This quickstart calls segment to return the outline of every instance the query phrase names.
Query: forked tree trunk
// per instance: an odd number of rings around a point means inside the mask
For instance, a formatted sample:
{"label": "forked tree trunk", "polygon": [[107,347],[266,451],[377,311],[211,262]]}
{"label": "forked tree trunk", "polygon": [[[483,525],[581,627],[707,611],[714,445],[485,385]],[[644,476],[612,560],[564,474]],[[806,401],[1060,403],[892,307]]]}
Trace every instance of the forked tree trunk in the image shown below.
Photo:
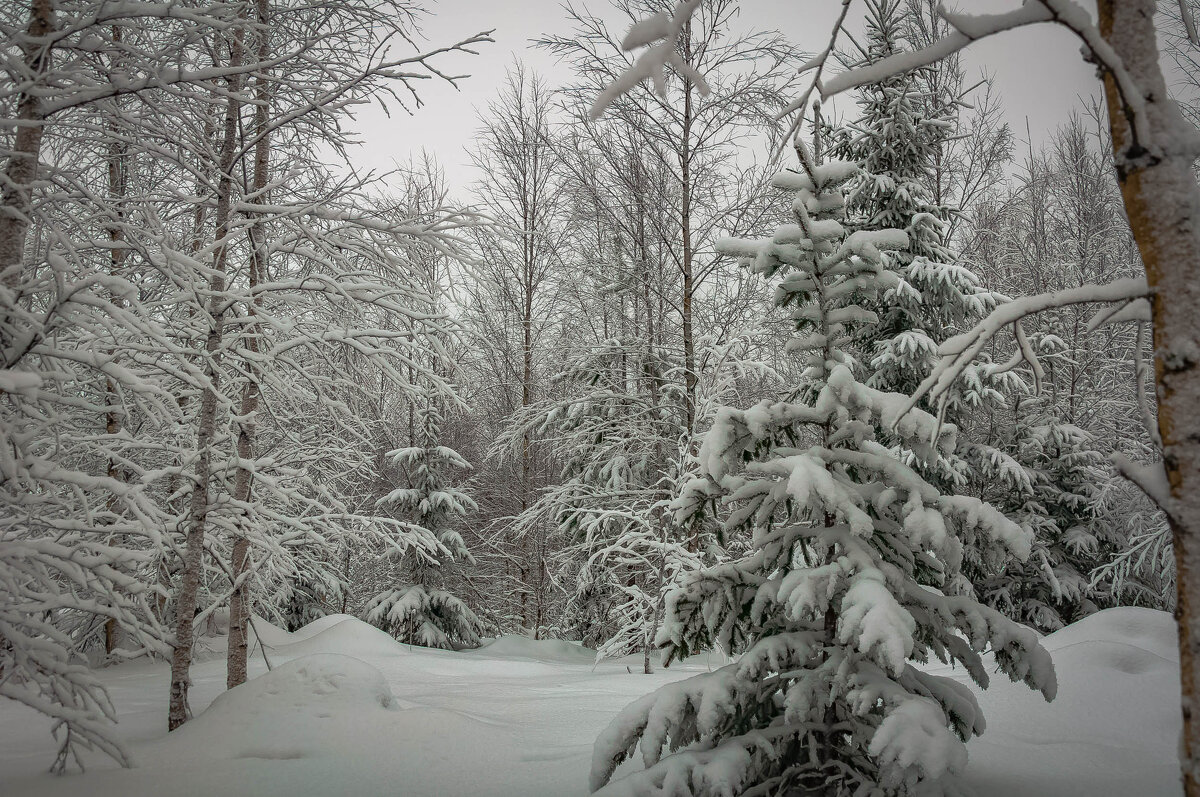
{"label": "forked tree trunk", "polygon": [[[224,323],[225,273],[232,208],[233,170],[238,148],[237,130],[241,106],[241,77],[235,73],[227,80],[228,93],[222,134],[215,220],[216,228],[210,306],[211,324],[206,340],[206,369],[209,385],[202,398],[197,433],[197,464],[189,508],[183,567],[176,600],[176,638],[172,659],[168,722],[168,730],[174,730],[188,720],[189,673],[194,643],[194,617],[203,562],[203,551],[210,487],[212,445],[215,432],[220,352]],[[240,66],[243,58],[243,28],[239,26],[234,30],[230,46],[230,67]]]}
{"label": "forked tree trunk", "polygon": [[[229,602],[230,616],[227,643],[227,688],[233,688],[245,682],[247,677],[249,605],[246,579],[249,563],[249,540],[243,533],[235,540],[232,551],[231,574],[235,585]],[[260,401],[259,376],[256,365],[252,359],[242,394],[237,449],[240,466],[236,474],[234,490],[235,501],[249,504],[252,484],[252,472],[248,464],[255,455],[255,417]],[[269,175],[269,155],[268,116],[270,95],[267,75],[260,74],[255,77],[255,113],[254,132],[256,137],[252,187],[256,202],[263,203]],[[264,278],[268,254],[264,230],[260,220],[250,225],[248,232],[251,254],[249,285],[252,292]],[[263,64],[270,55],[268,0],[257,0],[258,33],[257,59]],[[262,300],[255,294],[248,306],[249,321],[246,326],[246,348],[253,358],[260,349],[254,320]]]}
{"label": "forked tree trunk", "polygon": [[1163,463],[1170,486],[1171,504],[1169,512],[1177,571],[1177,620],[1181,671],[1183,728],[1181,752],[1184,787],[1187,797],[1200,797],[1200,705],[1196,704],[1200,682],[1200,524],[1200,313],[1200,191],[1191,172],[1191,154],[1183,146],[1183,134],[1196,134],[1169,99],[1157,52],[1154,24],[1155,0],[1098,0],[1100,31],[1143,93],[1148,126],[1158,140],[1137,142],[1113,75],[1103,76],[1120,190],[1151,288],[1159,430],[1163,443]]}

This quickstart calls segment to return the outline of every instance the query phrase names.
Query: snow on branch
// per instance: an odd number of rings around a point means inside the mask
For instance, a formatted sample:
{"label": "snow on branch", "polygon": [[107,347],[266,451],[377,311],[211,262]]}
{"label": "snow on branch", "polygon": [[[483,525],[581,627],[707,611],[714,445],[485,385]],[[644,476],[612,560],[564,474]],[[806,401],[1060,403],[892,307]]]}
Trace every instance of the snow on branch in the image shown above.
{"label": "snow on branch", "polygon": [[[1088,58],[1112,76],[1117,85],[1133,136],[1130,146],[1131,153],[1140,153],[1151,147],[1166,144],[1153,135],[1147,118],[1145,94],[1125,67],[1122,60],[1103,37],[1085,8],[1073,0],[1025,0],[1019,8],[998,14],[975,15],[949,10],[943,5],[939,7],[939,14],[953,30],[923,49],[898,53],[866,66],[849,70],[828,81],[820,90],[823,98],[933,64],[963,49],[974,41],[999,33],[1034,24],[1054,22],[1072,31],[1086,45]],[[1193,138],[1182,143],[1193,150],[1198,145]],[[1194,24],[1189,25],[1184,15],[1190,38],[1194,32]]]}
{"label": "snow on branch", "polygon": [[[920,50],[902,52],[864,66],[848,70],[824,83],[821,76],[844,20],[851,0],[845,0],[827,48],[801,67],[801,72],[814,71],[813,80],[802,95],[787,105],[780,117],[805,108],[814,89],[823,100],[863,85],[878,83],[889,77],[928,66],[958,52],[977,40],[1021,27],[1043,23],[1056,23],[1072,31],[1084,43],[1087,58],[1114,78],[1132,132],[1129,155],[1162,154],[1161,150],[1181,148],[1192,153],[1200,151],[1200,138],[1194,135],[1171,138],[1153,135],[1146,111],[1147,97],[1092,20],[1087,10],[1075,0],[1025,0],[1018,8],[998,14],[967,14],[939,6],[938,12],[953,31]],[[708,92],[702,77],[684,63],[675,48],[684,27],[701,0],[682,0],[669,17],[665,12],[640,21],[631,28],[622,46],[627,50],[644,45],[653,45],[595,100],[590,113],[597,118],[610,103],[645,79],[651,78],[660,94],[665,92],[664,66],[669,63],[687,77],[696,81],[703,94]],[[1185,0],[1178,0],[1188,40],[1200,45],[1200,36]],[[802,116],[793,122],[790,134],[799,128]]]}
{"label": "snow on branch", "polygon": [[644,46],[648,48],[614,82],[598,95],[590,110],[591,118],[598,118],[610,104],[644,80],[650,79],[660,96],[666,96],[665,67],[669,64],[687,79],[693,82],[702,95],[707,95],[710,89],[703,76],[683,60],[676,47],[692,14],[703,0],[682,0],[670,15],[662,12],[635,22],[620,44],[623,50],[628,51]]}
{"label": "snow on branch", "polygon": [[1175,503],[1172,497],[1166,472],[1161,462],[1144,465],[1135,462],[1119,452],[1115,452],[1110,455],[1111,462],[1119,474],[1131,482],[1158,506],[1168,517],[1175,518]]}
{"label": "snow on branch", "polygon": [[1152,320],[1150,302],[1144,298],[1138,298],[1120,306],[1103,308],[1095,313],[1089,321],[1085,329],[1089,334],[1106,325],[1128,322],[1148,322]]}
{"label": "snow on branch", "polygon": [[1151,291],[1144,278],[1123,278],[1104,285],[1088,285],[1026,297],[999,306],[982,321],[969,331],[949,339],[939,347],[940,360],[910,398],[905,410],[911,410],[925,395],[935,401],[944,401],[952,385],[997,333],[1004,328],[1012,325],[1018,338],[1019,352],[1012,362],[1000,367],[1007,371],[1023,360],[1029,363],[1037,373],[1040,369],[1035,353],[1028,344],[1020,327],[1021,319],[1050,309],[1072,305],[1095,303],[1126,302],[1149,295]]}
{"label": "snow on branch", "polygon": [[1054,16],[1044,3],[1033,0],[1026,0],[1020,8],[999,14],[971,15],[948,11],[944,6],[939,8],[939,13],[954,30],[923,49],[901,52],[859,68],[849,70],[824,83],[821,94],[826,98],[864,85],[881,82],[891,76],[928,66],[961,50],[975,40],[1026,25],[1054,21]]}

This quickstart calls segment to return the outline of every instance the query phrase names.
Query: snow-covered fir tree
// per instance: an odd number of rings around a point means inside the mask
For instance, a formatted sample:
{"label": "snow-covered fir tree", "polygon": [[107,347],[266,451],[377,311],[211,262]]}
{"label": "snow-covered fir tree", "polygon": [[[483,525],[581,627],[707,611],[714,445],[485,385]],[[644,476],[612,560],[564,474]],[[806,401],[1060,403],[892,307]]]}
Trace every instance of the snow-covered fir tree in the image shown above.
{"label": "snow-covered fir tree", "polygon": [[474,613],[462,600],[446,589],[446,578],[453,563],[473,564],[474,560],[460,534],[449,524],[475,509],[475,503],[466,492],[452,483],[451,472],[471,467],[456,451],[439,443],[443,416],[438,397],[432,397],[416,411],[421,444],[393,450],[387,454],[391,462],[407,474],[408,486],[396,488],[379,501],[381,505],[393,507],[410,518],[414,524],[437,540],[440,549],[432,554],[417,550],[399,557],[395,586],[379,593],[368,602],[364,612],[365,619],[390,633],[400,641],[410,644],[447,649],[478,646],[481,623]]}
{"label": "snow-covered fir tree", "polygon": [[1101,608],[1102,597],[1093,594],[1092,573],[1112,551],[1096,515],[1099,494],[1107,476],[1104,457],[1087,431],[1058,419],[1042,399],[1032,398],[1020,405],[1011,439],[1006,447],[1013,449],[1016,468],[1007,470],[1016,477],[995,473],[996,482],[1003,486],[998,506],[1033,535],[1032,555],[1024,562],[1008,561],[974,585],[982,601],[1043,632],[1052,632]]}
{"label": "snow-covered fir tree", "polygon": [[[947,222],[957,210],[937,203],[930,192],[928,176],[948,140],[956,134],[958,98],[931,94],[917,72],[895,74],[859,89],[857,118],[851,123],[826,127],[831,156],[857,163],[860,168],[846,186],[846,226],[849,231],[895,229],[906,232],[908,245],[882,254],[882,265],[897,275],[896,283],[867,304],[880,317],[856,342],[867,385],[882,390],[911,394],[937,362],[937,347],[957,331],[972,325],[994,307],[1000,297],[982,287],[977,276],[945,241]],[[866,38],[854,66],[867,66],[904,50],[906,16],[903,0],[868,0],[866,7]],[[947,402],[942,417],[961,426],[962,413],[1003,399],[989,363],[982,361],[968,369]],[[947,452],[926,473],[946,486],[963,487],[972,465],[956,452]]]}
{"label": "snow-covered fir tree", "polygon": [[[979,278],[945,239],[947,224],[959,210],[936,202],[929,188],[929,175],[956,131],[961,97],[932,94],[922,71],[898,73],[859,89],[857,119],[847,126],[829,129],[834,153],[860,164],[860,171],[847,185],[847,225],[850,230],[904,229],[909,246],[883,254],[884,265],[898,274],[898,284],[870,306],[880,317],[859,342],[867,384],[881,390],[911,394],[937,364],[939,345],[979,321],[1005,298],[984,289]],[[921,473],[940,487],[977,490],[1034,535],[1034,557],[1027,563],[968,549],[962,573],[986,603],[1042,630],[1054,630],[1063,624],[1054,604],[1072,618],[1090,604],[1085,597],[1090,570],[1100,563],[1098,544],[1085,519],[1095,513],[1093,490],[1071,494],[1072,475],[1048,472],[1034,429],[1050,434],[1058,461],[1097,464],[1098,453],[1087,444],[1084,431],[1058,422],[1047,406],[1034,418],[1028,417],[1031,388],[1010,368],[991,363],[985,354],[967,368],[935,412],[959,429],[958,444],[929,467],[910,457]],[[908,34],[906,8],[902,0],[868,0],[866,44],[856,65],[864,66],[903,52]],[[1070,522],[1041,505],[1057,484],[1073,496]],[[1005,433],[978,419],[998,413],[1016,418],[1016,434]],[[1011,413],[1024,400],[1025,413]],[[1018,339],[1017,346],[1038,345]],[[1062,539],[1069,527],[1072,539]],[[935,411],[931,403],[918,405]]]}
{"label": "snow-covered fir tree", "polygon": [[778,280],[775,301],[792,315],[797,332],[787,349],[808,361],[805,382],[818,390],[798,390],[792,399],[721,411],[700,450],[702,476],[687,484],[673,506],[681,520],[703,512],[717,499],[731,507],[725,530],[751,535],[751,553],[701,571],[671,594],[660,642],[668,661],[717,646],[743,654],[734,664],[662,688],[624,709],[596,743],[591,788],[600,789],[639,744],[647,768],[611,784],[611,794],[690,794],[777,793],[822,795],[952,793],[967,759],[963,741],[984,731],[983,718],[970,688],[914,666],[932,658],[959,663],[981,687],[990,679],[982,656],[990,654],[999,670],[1052,698],[1057,687],[1052,663],[1034,631],[959,593],[964,547],[999,547],[1021,560],[1030,555],[1030,534],[975,497],[942,492],[875,435],[875,428],[890,428],[906,449],[925,461],[953,448],[955,429],[918,410],[903,413],[907,397],[878,390],[856,380],[848,347],[881,321],[864,304],[895,290],[898,280],[881,255],[907,247],[903,230],[845,231],[841,187],[858,172],[853,162],[817,164],[800,144],[801,170],[779,173],[773,184],[794,193],[794,224],[780,226],[770,241],[727,240],[721,250],[747,259],[753,269]]}
{"label": "snow-covered fir tree", "polygon": [[535,404],[500,442],[514,449],[531,430],[554,441],[563,454],[561,478],[515,521],[517,533],[548,521],[564,541],[565,568],[574,575],[566,608],[565,633],[597,648],[597,658],[643,654],[645,672],[650,672],[650,649],[661,618],[665,593],[681,573],[698,565],[698,556],[687,547],[666,510],[673,490],[683,426],[683,396],[677,384],[662,377],[669,366],[649,341],[631,338],[607,340],[587,351],[556,380],[564,397]]}

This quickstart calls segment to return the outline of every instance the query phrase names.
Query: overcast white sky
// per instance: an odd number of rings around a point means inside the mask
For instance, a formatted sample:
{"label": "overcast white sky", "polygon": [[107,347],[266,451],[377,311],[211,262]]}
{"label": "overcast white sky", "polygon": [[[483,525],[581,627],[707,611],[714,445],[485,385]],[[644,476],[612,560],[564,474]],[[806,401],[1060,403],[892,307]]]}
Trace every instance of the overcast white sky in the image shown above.
{"label": "overcast white sky", "polygon": [[[564,71],[549,55],[532,47],[531,40],[547,34],[565,34],[570,30],[559,0],[443,0],[426,4],[431,13],[422,27],[430,47],[447,44],[483,30],[494,29],[495,44],[481,46],[479,56],[446,58],[440,64],[447,71],[470,75],[456,91],[445,83],[429,81],[421,94],[426,105],[411,116],[395,108],[390,119],[376,107],[360,111],[358,133],[363,143],[352,152],[359,167],[386,171],[426,148],[437,156],[445,169],[450,187],[457,193],[477,177],[466,152],[479,125],[479,116],[500,87],[506,70],[517,57],[547,77],[552,86]],[[1080,98],[1098,94],[1099,84],[1093,67],[1082,60],[1077,40],[1058,26],[1042,25],[1003,34],[970,46],[965,60],[970,74],[985,68],[994,74],[1007,117],[1018,139],[1025,138],[1026,117],[1035,143],[1067,119],[1072,111],[1081,107]],[[742,0],[742,19],[748,28],[781,30],[809,52],[821,49],[826,42],[841,0]],[[1020,0],[959,0],[961,9],[982,12],[1004,10],[1018,6]],[[577,5],[609,18],[607,0],[575,0]]]}

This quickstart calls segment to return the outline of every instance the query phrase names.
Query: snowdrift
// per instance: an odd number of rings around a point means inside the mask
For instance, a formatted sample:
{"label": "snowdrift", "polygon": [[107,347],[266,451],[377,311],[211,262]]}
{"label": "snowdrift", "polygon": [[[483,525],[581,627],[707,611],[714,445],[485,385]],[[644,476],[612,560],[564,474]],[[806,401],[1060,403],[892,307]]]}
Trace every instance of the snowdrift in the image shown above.
{"label": "snowdrift", "polygon": [[255,617],[254,628],[260,636],[251,638],[251,646],[256,649],[259,638],[265,646],[268,658],[278,655],[289,657],[327,653],[361,657],[375,657],[401,655],[407,654],[411,648],[398,642],[385,632],[349,615],[336,614],[321,618],[291,633],[260,618]]}
{"label": "snowdrift", "polygon": [[969,744],[968,778],[981,797],[1008,797],[1013,794],[1094,797],[1102,795],[1181,795],[1176,754],[1181,727],[1175,623],[1166,612],[1136,608],[1118,608],[1101,611],[1042,639],[1043,646],[1052,653],[1060,689],[1052,704],[1001,677],[993,677],[991,688],[978,694],[988,724],[984,736]]}
{"label": "snowdrift", "polygon": [[554,662],[568,664],[585,664],[590,665],[594,663],[596,652],[577,643],[564,640],[537,640],[518,635],[502,635],[476,649],[462,652],[469,654],[482,655],[491,658],[514,658],[527,659],[540,662]]}
{"label": "snowdrift", "polygon": [[[407,647],[354,618],[335,614],[292,633],[255,619],[274,669],[268,673],[256,645],[250,667],[259,676],[225,694],[224,657],[192,667],[194,719],[176,732],[165,734],[168,665],[145,659],[99,670],[119,710],[121,733],[129,739],[139,768],[121,771],[100,757],[86,774],[55,778],[44,773],[54,751],[47,724],[28,708],[0,699],[0,794],[27,797],[105,797],[249,795],[256,797],[326,797],[330,795],[429,797],[464,794],[492,797],[585,797],[593,742],[622,707],[658,687],[726,663],[701,654],[646,676],[620,659],[593,666],[594,651],[563,641],[504,636],[477,650],[458,652]],[[1175,797],[1181,794],[1175,753],[1180,725],[1174,622],[1167,613],[1138,609],[1103,611],[1043,639],[1055,662],[1061,689],[1053,704],[999,674],[987,691],[976,692],[987,718],[987,733],[968,744],[967,780],[977,797]],[[963,668],[931,667],[933,671],[970,683]]]}
{"label": "snowdrift", "polygon": [[1106,610],[1096,613],[1043,638],[1043,646],[1054,654],[1057,660],[1059,652],[1078,645],[1083,646],[1108,643],[1119,643],[1141,651],[1159,660],[1178,661],[1177,631],[1173,618],[1165,612],[1137,607],[1120,607]]}
{"label": "snowdrift", "polygon": [[330,733],[369,724],[377,713],[395,710],[395,701],[388,683],[378,669],[358,659],[343,655],[315,654],[291,660],[217,697],[208,709],[168,737],[165,743],[176,749],[203,750],[205,758],[289,760],[328,755],[330,748]]}

